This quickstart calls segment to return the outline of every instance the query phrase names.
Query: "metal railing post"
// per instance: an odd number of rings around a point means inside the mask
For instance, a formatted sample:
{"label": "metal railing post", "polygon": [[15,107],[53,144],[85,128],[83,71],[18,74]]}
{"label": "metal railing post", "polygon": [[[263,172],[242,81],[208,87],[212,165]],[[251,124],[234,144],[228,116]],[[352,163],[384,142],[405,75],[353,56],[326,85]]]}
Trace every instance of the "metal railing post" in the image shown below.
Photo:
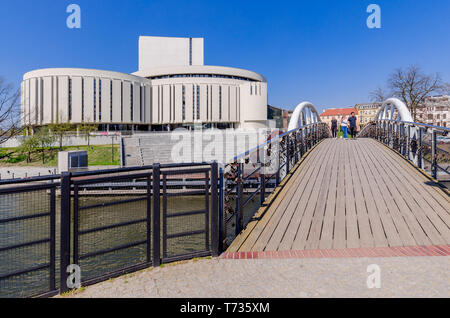
{"label": "metal railing post", "polygon": [[434,179],[437,179],[437,134],[435,130],[433,128],[432,135],[432,175]]}
{"label": "metal railing post", "polygon": [[224,220],[224,177],[223,168],[220,168],[219,171],[219,221],[218,219],[219,225],[219,252],[222,252],[224,249],[224,242],[226,235],[226,226]]}
{"label": "metal railing post", "polygon": [[212,198],[211,203],[211,238],[212,252],[212,256],[219,256],[219,241],[220,243],[219,236],[219,217],[218,194],[218,164],[215,160],[211,165],[211,194]]}
{"label": "metal railing post", "polygon": [[278,151],[278,165],[276,174],[275,183],[276,181],[276,186],[277,188],[280,183],[280,179],[281,161],[281,142],[278,142],[277,153]]}
{"label": "metal railing post", "polygon": [[161,164],[157,163],[153,165],[153,174],[152,172],[153,178],[153,266],[158,266],[161,264],[160,247],[160,239],[161,234],[160,225],[161,212],[160,205],[160,165]]}
{"label": "metal railing post", "polygon": [[419,144],[418,149],[419,147],[418,156],[418,167],[422,169],[422,129],[423,128],[419,127]]}
{"label": "metal railing post", "polygon": [[152,199],[151,201],[152,191],[152,176],[148,175],[146,179],[147,185],[146,189],[147,193],[147,204],[146,219],[147,217],[146,226],[146,238],[147,242],[146,251],[146,260],[149,264],[152,260],[151,251],[152,247],[151,242],[151,230],[152,226],[151,221],[152,218],[151,213],[151,205]]}
{"label": "metal railing post", "polygon": [[260,200],[260,205],[262,206],[264,204],[265,200],[265,181],[264,166],[261,167],[260,180],[261,185]]}
{"label": "metal railing post", "polygon": [[407,130],[406,135],[407,133],[406,140],[406,145],[407,159],[410,160],[410,148],[411,134],[410,125],[407,125]]}
{"label": "metal railing post", "polygon": [[60,289],[60,293],[67,292],[69,289],[67,285],[67,281],[68,277],[67,269],[70,264],[70,218],[71,214],[70,210],[71,206],[71,173],[63,172],[61,178],[61,195],[60,218]]}
{"label": "metal railing post", "polygon": [[242,163],[238,163],[237,178],[236,199],[236,220],[235,235],[238,236],[242,229],[242,203],[243,199],[242,196],[243,192],[242,171]]}
{"label": "metal railing post", "polygon": [[290,136],[288,135],[286,135],[286,140],[285,144],[286,150],[286,176],[289,173],[290,169]]}

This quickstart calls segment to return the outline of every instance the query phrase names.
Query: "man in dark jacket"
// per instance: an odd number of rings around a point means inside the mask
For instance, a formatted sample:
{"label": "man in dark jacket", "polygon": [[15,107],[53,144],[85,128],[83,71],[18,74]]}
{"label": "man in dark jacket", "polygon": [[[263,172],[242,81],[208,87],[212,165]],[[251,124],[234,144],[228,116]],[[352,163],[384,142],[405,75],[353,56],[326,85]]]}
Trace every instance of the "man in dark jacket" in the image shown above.
{"label": "man in dark jacket", "polygon": [[352,138],[356,138],[356,131],[357,133],[356,123],[357,119],[354,112],[352,112],[350,117],[348,119],[349,126],[350,132],[350,134]]}
{"label": "man in dark jacket", "polygon": [[334,138],[338,137],[337,136],[337,122],[336,118],[333,117],[331,123],[331,129],[333,137]]}

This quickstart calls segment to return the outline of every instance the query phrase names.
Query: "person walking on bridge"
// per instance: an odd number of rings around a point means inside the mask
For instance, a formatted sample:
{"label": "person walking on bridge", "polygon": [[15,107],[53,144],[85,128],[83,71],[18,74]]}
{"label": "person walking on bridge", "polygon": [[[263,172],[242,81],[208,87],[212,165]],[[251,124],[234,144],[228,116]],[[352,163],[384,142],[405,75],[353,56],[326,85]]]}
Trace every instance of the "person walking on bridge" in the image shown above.
{"label": "person walking on bridge", "polygon": [[341,125],[341,129],[343,133],[343,138],[348,138],[348,126],[347,128],[348,123],[345,117],[343,117],[342,120]]}
{"label": "person walking on bridge", "polygon": [[354,112],[352,112],[350,117],[348,119],[348,124],[350,132],[351,138],[356,138],[356,133],[357,129],[356,124],[357,119]]}
{"label": "person walking on bridge", "polygon": [[336,138],[337,136],[337,121],[335,117],[333,117],[331,123],[331,129],[333,138]]}

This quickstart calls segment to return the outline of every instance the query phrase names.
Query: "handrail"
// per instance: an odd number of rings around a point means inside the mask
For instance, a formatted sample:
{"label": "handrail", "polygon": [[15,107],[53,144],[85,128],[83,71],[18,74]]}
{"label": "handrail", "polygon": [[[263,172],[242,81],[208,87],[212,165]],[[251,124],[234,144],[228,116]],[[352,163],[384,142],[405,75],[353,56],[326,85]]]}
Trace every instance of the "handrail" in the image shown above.
{"label": "handrail", "polygon": [[[362,129],[357,137],[369,137],[377,140],[396,150],[407,159],[412,161],[418,168],[423,169],[425,162],[429,162],[431,166],[430,174],[434,179],[438,179],[438,171],[442,171],[449,175],[448,169],[441,166],[438,161],[443,159],[450,160],[444,158],[450,153],[438,147],[437,135],[447,136],[450,131],[450,128],[427,124],[408,121],[385,119],[377,119],[371,122]],[[431,129],[431,143],[426,141],[424,135]],[[443,156],[437,156],[440,151]],[[424,156],[431,156],[429,159]]]}
{"label": "handrail", "polygon": [[302,126],[288,131],[274,138],[272,138],[261,144],[250,149],[243,153],[238,155],[233,158],[233,161],[236,161],[242,157],[247,155],[255,151],[260,149],[268,144],[270,144],[278,140],[278,139],[282,139],[283,137],[292,133],[306,128],[315,126],[320,125],[324,125],[328,126],[324,123],[320,122],[316,123],[314,123]]}

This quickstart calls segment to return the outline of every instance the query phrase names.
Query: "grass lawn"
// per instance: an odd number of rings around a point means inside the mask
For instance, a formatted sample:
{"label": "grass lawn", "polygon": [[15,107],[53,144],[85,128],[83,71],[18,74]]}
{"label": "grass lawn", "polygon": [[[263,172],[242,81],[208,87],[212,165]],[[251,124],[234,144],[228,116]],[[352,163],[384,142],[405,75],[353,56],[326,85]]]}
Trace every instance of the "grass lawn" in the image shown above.
{"label": "grass lawn", "polygon": [[[43,160],[43,153],[41,148],[35,151],[31,155],[31,162],[27,164],[27,155],[19,153],[16,148],[0,148],[0,166],[58,166],[57,160],[58,158],[59,147],[53,147],[49,148],[47,147],[44,151],[44,163]],[[114,145],[113,151],[114,157],[114,161],[112,161],[112,145],[94,145],[90,146],[69,146],[63,147],[63,151],[74,150],[88,150],[88,166],[114,165],[120,165],[120,150],[119,145]]]}

